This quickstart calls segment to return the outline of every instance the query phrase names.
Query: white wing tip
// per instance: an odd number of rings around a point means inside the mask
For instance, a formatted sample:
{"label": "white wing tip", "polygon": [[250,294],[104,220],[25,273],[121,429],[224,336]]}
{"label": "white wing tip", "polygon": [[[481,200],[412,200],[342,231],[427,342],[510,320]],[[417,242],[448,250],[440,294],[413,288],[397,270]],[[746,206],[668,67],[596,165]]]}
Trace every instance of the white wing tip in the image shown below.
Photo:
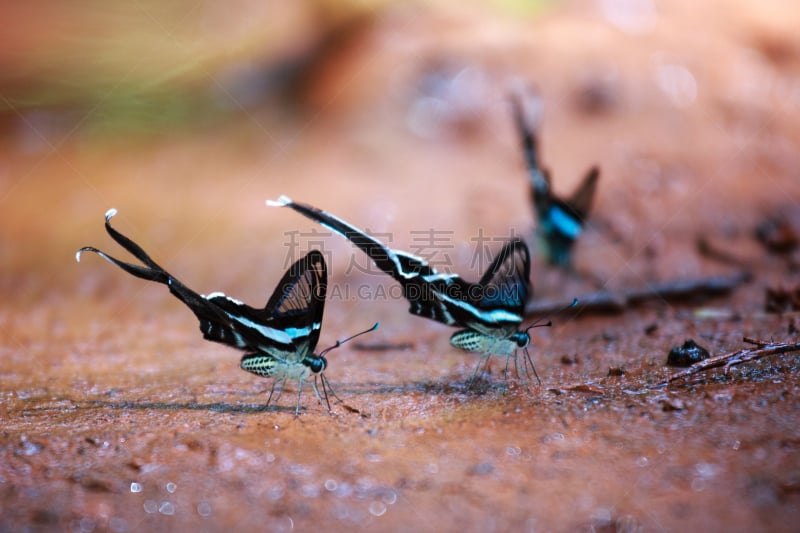
{"label": "white wing tip", "polygon": [[109,220],[117,214],[117,209],[113,208],[111,208],[104,215],[107,222]]}
{"label": "white wing tip", "polygon": [[80,258],[83,251],[83,249],[81,249],[77,251],[75,256],[76,262],[80,263]]}
{"label": "white wing tip", "polygon": [[292,203],[292,201],[289,197],[285,195],[281,195],[277,200],[272,200],[270,199],[266,200],[266,205],[274,207],[280,207],[288,205]]}

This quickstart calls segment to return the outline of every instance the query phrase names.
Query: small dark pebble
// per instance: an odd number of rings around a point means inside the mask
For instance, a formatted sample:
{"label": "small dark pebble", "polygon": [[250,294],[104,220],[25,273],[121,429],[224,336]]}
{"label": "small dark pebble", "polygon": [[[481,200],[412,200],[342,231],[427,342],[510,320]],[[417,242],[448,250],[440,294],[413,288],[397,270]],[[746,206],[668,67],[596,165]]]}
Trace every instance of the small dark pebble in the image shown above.
{"label": "small dark pebble", "polygon": [[662,410],[665,412],[680,411],[685,410],[685,405],[683,401],[677,398],[671,398],[669,399],[662,399],[661,402],[662,406]]}
{"label": "small dark pebble", "polygon": [[56,525],[59,521],[59,515],[52,511],[43,509],[39,509],[32,512],[32,521],[37,524],[47,525],[49,524]]}
{"label": "small dark pebble", "polygon": [[619,377],[624,376],[627,372],[621,367],[611,367],[608,371],[607,376],[610,377]]}
{"label": "small dark pebble", "polygon": [[560,360],[561,364],[566,365],[573,365],[578,364],[579,360],[577,355],[571,355],[565,354],[561,356]]}
{"label": "small dark pebble", "polygon": [[667,366],[686,367],[706,359],[710,356],[708,350],[696,344],[693,339],[687,339],[682,346],[675,346],[670,350],[667,361]]}
{"label": "small dark pebble", "polygon": [[796,249],[800,241],[800,237],[790,221],[785,216],[779,216],[766,219],[755,229],[755,238],[764,245],[767,250],[773,253],[780,254],[788,253]]}
{"label": "small dark pebble", "polygon": [[654,322],[646,326],[644,330],[645,334],[649,335],[653,335],[659,328],[659,324]]}
{"label": "small dark pebble", "polygon": [[765,299],[764,310],[768,313],[779,313],[796,311],[800,310],[800,286],[793,289],[777,288],[767,288],[765,292]]}
{"label": "small dark pebble", "polygon": [[604,341],[611,342],[618,340],[619,336],[615,333],[607,330],[602,332],[602,337]]}

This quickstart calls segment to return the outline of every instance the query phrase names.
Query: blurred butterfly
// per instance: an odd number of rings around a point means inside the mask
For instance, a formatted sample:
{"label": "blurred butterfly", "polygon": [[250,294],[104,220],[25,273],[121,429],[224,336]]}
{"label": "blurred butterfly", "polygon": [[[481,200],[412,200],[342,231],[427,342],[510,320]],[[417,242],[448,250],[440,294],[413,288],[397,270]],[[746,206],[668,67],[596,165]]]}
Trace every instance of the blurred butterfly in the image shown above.
{"label": "blurred butterfly", "polygon": [[[266,402],[269,406],[278,381],[283,385],[288,379],[297,380],[298,394],[295,415],[299,415],[300,399],[303,382],[313,377],[312,386],[320,404],[324,400],[317,386],[317,377],[321,380],[326,405],[330,411],[327,391],[331,387],[324,374],[327,364],[325,353],[350,339],[338,342],[318,355],[314,353],[319,338],[327,286],[327,270],[323,255],[314,249],[292,265],[284,275],[264,308],[254,308],[218,292],[207,296],[198,294],[184,285],[161,267],[137,244],[113,228],[110,223],[117,210],[111,209],[105,214],[105,227],[110,236],[146,266],[141,266],[121,261],[93,247],[83,247],[75,254],[78,261],[83,252],[93,252],[134,276],[167,285],[171,293],[188,306],[200,321],[200,329],[205,339],[250,352],[243,356],[240,363],[242,369],[260,376],[276,378]],[[376,329],[376,325],[363,333]]]}
{"label": "blurred butterfly", "polygon": [[530,194],[538,222],[538,234],[542,250],[548,262],[567,269],[571,264],[572,247],[582,232],[584,222],[588,216],[593,200],[600,171],[596,166],[591,167],[581,183],[570,197],[566,199],[559,198],[553,193],[549,171],[542,168],[538,151],[538,141],[535,125],[525,117],[523,102],[517,97],[511,97],[514,118],[525,156],[530,182]]}
{"label": "blurred butterfly", "polygon": [[484,362],[492,355],[503,355],[517,363],[516,354],[519,349],[524,351],[523,370],[526,377],[530,369],[539,379],[527,348],[530,342],[529,329],[519,330],[524,316],[524,308],[530,292],[530,255],[527,245],[519,239],[513,239],[505,245],[493,261],[478,283],[468,282],[455,274],[439,273],[421,258],[403,251],[393,250],[358,228],[326,212],[309,205],[294,202],[283,195],[276,201],[267,201],[268,205],[288,207],[345,237],[369,256],[376,266],[401,284],[404,296],[410,303],[409,312],[447,325],[464,328],[451,336],[450,343],[455,347],[483,355],[471,382]]}

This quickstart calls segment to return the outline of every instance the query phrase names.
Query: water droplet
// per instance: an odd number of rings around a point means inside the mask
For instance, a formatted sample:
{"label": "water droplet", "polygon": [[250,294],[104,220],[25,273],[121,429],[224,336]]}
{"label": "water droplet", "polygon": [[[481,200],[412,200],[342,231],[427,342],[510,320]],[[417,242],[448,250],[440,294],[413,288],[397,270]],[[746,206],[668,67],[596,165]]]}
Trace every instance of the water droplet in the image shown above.
{"label": "water droplet", "polygon": [[168,493],[173,493],[176,491],[177,487],[177,485],[176,484],[172,482],[168,482],[165,487]]}
{"label": "water droplet", "polygon": [[716,473],[717,469],[715,465],[710,463],[697,463],[694,468],[696,473],[702,478],[709,479],[713,477]]}
{"label": "water droplet", "polygon": [[90,533],[95,530],[96,525],[95,521],[89,517],[82,517],[79,522],[79,528],[82,533]]}
{"label": "water droplet", "polygon": [[377,501],[371,503],[369,507],[369,511],[372,515],[377,516],[381,516],[386,513],[387,507],[383,502]]}
{"label": "water droplet", "polygon": [[150,514],[155,513],[158,509],[158,503],[154,500],[147,500],[144,502],[144,506],[145,512]]}
{"label": "water droplet", "polygon": [[649,462],[647,457],[640,457],[636,462],[637,466],[641,467],[645,467],[648,465],[648,461]]}
{"label": "water droplet", "polygon": [[393,505],[397,500],[397,494],[393,489],[389,489],[384,492],[381,498],[383,502],[389,505]]}
{"label": "water droplet", "polygon": [[697,94],[697,83],[695,78],[685,65],[667,63],[657,65],[655,69],[655,76],[657,85],[665,94],[674,106],[682,108],[689,106],[696,100]]}
{"label": "water droplet", "polygon": [[325,481],[324,485],[326,490],[332,492],[336,491],[338,485],[336,481],[332,479],[329,479]]}
{"label": "water droplet", "polygon": [[267,497],[272,500],[276,500],[280,499],[284,495],[284,491],[283,487],[277,486],[270,488],[267,492]]}
{"label": "water droplet", "polygon": [[211,506],[208,502],[202,501],[197,506],[197,511],[200,516],[205,517],[209,517],[212,511]]}
{"label": "water droplet", "polygon": [[158,512],[164,515],[174,515],[175,511],[175,507],[173,503],[168,501],[163,501],[158,508]]}
{"label": "water droplet", "polygon": [[273,463],[276,459],[275,455],[271,453],[269,453],[266,455],[266,459],[267,463]]}
{"label": "water droplet", "polygon": [[655,6],[653,0],[600,0],[599,2],[602,13],[606,21],[620,30],[630,34],[641,34],[649,32],[655,28],[657,20],[657,11]]}
{"label": "water droplet", "polygon": [[126,520],[122,518],[118,517],[111,517],[109,521],[109,528],[115,533],[125,533],[128,529],[128,525]]}
{"label": "water droplet", "polygon": [[350,497],[353,493],[353,488],[351,484],[344,482],[337,486],[335,493],[337,497],[342,498],[346,498]]}
{"label": "water droplet", "polygon": [[27,456],[31,456],[37,454],[43,447],[40,445],[31,442],[24,439],[22,443],[23,454]]}
{"label": "water droplet", "polygon": [[130,492],[134,493],[138,493],[142,492],[143,488],[141,484],[137,482],[132,482],[130,486]]}
{"label": "water droplet", "polygon": [[593,510],[592,513],[592,519],[595,525],[601,527],[610,525],[612,520],[612,510],[608,508],[601,507]]}
{"label": "water droplet", "polygon": [[521,448],[516,446],[509,446],[511,447],[507,447],[506,452],[507,455],[512,456],[517,456],[521,455]]}
{"label": "water droplet", "polygon": [[741,446],[741,442],[738,440],[736,440],[732,446],[733,450],[739,450],[740,446]]}
{"label": "water droplet", "polygon": [[320,488],[313,484],[304,484],[300,489],[300,493],[305,497],[310,498],[314,498],[320,495]]}

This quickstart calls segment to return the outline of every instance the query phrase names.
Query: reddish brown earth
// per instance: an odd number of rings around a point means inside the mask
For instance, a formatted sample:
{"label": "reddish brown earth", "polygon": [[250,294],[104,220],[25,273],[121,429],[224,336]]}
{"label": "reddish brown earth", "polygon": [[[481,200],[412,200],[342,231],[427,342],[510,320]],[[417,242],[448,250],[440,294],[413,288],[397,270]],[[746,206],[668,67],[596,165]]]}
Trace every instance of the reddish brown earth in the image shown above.
{"label": "reddish brown earth", "polygon": [[[715,354],[745,348],[743,336],[796,342],[798,315],[765,313],[765,289],[800,286],[799,253],[771,254],[753,238],[754,228],[768,216],[782,215],[791,236],[800,222],[800,11],[784,2],[669,2],[626,33],[590,1],[551,6],[534,14],[475,7],[460,10],[388,7],[311,72],[303,98],[305,113],[282,119],[273,105],[250,107],[230,119],[170,134],[116,138],[54,127],[23,110],[6,114],[0,175],[2,291],[0,314],[0,531],[65,530],[93,531],[353,529],[415,530],[794,531],[800,518],[800,355],[788,354],[701,374],[658,389],[651,386],[677,371],[664,366],[669,348],[691,337]],[[364,259],[341,238],[310,235],[315,226],[292,211],[264,207],[264,200],[286,194],[329,210],[377,233],[390,233],[395,247],[412,250],[429,230],[441,231],[437,257],[468,278],[480,277],[473,238],[532,234],[524,168],[504,96],[519,80],[538,87],[544,101],[543,152],[559,191],[570,191],[591,163],[603,170],[590,228],[576,249],[576,274],[555,273],[534,256],[534,301],[578,297],[600,289],[642,288],[653,282],[751,271],[752,281],[721,297],[672,304],[660,298],[618,314],[566,313],[554,318],[555,328],[535,330],[533,353],[542,386],[505,385],[500,359],[470,391],[465,386],[478,359],[448,347],[451,329],[407,314],[405,302],[380,297],[394,282],[347,267]],[[220,290],[254,305],[265,302],[291,254],[322,246],[329,259],[333,296],[327,301],[321,348],[380,320],[381,328],[360,343],[409,346],[380,351],[357,350],[355,342],[330,354],[328,375],[344,403],[327,413],[305,389],[300,418],[294,418],[294,386],[267,409],[268,381],[240,371],[236,351],[201,340],[194,317],[162,287],[136,279],[91,256],[75,264],[74,250],[88,244],[125,256],[102,230],[103,212],[116,206],[115,223],[190,287],[204,293]],[[459,91],[429,82],[436,73],[448,79],[467,67]],[[730,256],[725,262],[698,253],[698,236]],[[439,120],[427,105],[437,98],[451,111]],[[298,249],[291,248],[292,231],[300,231]]]}

